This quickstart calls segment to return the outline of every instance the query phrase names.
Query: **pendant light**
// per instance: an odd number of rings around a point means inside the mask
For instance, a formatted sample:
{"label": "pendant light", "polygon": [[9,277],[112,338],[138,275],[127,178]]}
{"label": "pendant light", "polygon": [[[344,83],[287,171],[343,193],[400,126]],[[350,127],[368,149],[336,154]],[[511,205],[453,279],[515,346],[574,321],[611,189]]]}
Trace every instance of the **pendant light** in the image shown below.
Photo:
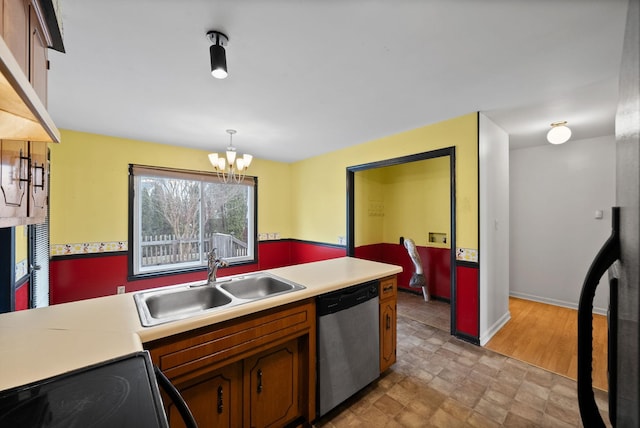
{"label": "pendant light", "polygon": [[234,182],[239,183],[244,179],[246,171],[251,163],[253,156],[248,154],[245,154],[240,157],[237,156],[237,153],[232,141],[233,135],[237,133],[237,131],[233,129],[227,129],[226,131],[230,137],[230,142],[228,147],[224,156],[222,156],[217,153],[212,153],[208,155],[209,159],[221,182],[225,183]]}
{"label": "pendant light", "polygon": [[210,50],[211,72],[212,76],[218,79],[222,79],[226,78],[228,74],[227,71],[226,54],[224,46],[228,44],[228,38],[225,34],[218,31],[213,30],[208,32],[207,33],[207,37],[214,44],[210,46]]}
{"label": "pendant light", "polygon": [[562,144],[569,140],[572,134],[571,129],[566,126],[567,122],[565,121],[559,121],[551,124],[551,128],[547,134],[547,139],[549,143],[557,145],[558,144]]}

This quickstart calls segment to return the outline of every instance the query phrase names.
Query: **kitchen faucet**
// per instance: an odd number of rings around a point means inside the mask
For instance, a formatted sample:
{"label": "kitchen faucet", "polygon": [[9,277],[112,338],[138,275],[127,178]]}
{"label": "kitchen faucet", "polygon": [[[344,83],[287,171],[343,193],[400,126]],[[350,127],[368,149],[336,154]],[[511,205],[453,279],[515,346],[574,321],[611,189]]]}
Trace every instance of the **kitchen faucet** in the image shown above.
{"label": "kitchen faucet", "polygon": [[220,259],[216,257],[216,248],[213,248],[208,254],[208,268],[207,283],[210,284],[216,282],[217,269],[220,267],[227,267],[228,263],[224,260]]}

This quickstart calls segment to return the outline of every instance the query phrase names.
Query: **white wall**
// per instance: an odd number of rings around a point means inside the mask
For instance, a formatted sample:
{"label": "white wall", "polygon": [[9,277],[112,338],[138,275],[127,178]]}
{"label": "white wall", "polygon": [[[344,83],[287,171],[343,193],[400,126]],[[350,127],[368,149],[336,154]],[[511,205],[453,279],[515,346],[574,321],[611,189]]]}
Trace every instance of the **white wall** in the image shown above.
{"label": "white wall", "polygon": [[[577,308],[581,287],[591,262],[611,232],[611,208],[615,203],[615,137],[611,136],[585,140],[570,141],[560,146],[548,145],[510,151],[510,158],[510,294],[515,296],[573,308]],[[608,302],[608,287],[606,274],[598,289],[594,303],[594,312],[605,313]],[[604,219],[594,219],[596,210],[604,210]]]}
{"label": "white wall", "polygon": [[509,206],[509,139],[508,134],[492,122],[485,115],[480,114],[479,145],[479,166],[480,224],[479,228],[480,240],[479,260],[480,264],[480,344],[484,345],[509,319],[509,230],[510,219]]}

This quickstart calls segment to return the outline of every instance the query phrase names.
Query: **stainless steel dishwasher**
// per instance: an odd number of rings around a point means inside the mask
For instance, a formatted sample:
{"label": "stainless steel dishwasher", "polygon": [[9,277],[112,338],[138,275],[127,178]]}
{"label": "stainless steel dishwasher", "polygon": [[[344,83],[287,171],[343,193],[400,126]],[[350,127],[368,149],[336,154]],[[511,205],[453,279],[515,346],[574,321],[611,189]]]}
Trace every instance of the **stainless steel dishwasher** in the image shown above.
{"label": "stainless steel dishwasher", "polygon": [[322,416],[380,376],[379,338],[379,310],[378,281],[373,281],[334,292],[328,293],[317,297],[317,323],[318,410],[318,414]]}

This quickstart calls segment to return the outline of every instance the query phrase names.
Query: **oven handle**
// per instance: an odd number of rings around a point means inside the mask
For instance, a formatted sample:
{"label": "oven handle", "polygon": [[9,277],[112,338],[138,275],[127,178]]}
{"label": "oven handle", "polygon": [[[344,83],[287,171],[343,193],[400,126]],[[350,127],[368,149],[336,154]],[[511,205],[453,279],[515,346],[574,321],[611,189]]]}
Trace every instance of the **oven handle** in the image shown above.
{"label": "oven handle", "polygon": [[[580,413],[583,423],[588,423],[590,427],[606,427],[596,404],[592,386],[593,340],[592,324],[593,320],[593,303],[595,292],[601,278],[613,263],[620,258],[619,215],[619,207],[612,207],[612,231],[611,235],[600,250],[593,261],[587,273],[581,292],[578,309],[578,358],[577,388]],[[609,395],[615,395],[615,391],[610,390]],[[617,305],[617,301],[612,304]]]}

